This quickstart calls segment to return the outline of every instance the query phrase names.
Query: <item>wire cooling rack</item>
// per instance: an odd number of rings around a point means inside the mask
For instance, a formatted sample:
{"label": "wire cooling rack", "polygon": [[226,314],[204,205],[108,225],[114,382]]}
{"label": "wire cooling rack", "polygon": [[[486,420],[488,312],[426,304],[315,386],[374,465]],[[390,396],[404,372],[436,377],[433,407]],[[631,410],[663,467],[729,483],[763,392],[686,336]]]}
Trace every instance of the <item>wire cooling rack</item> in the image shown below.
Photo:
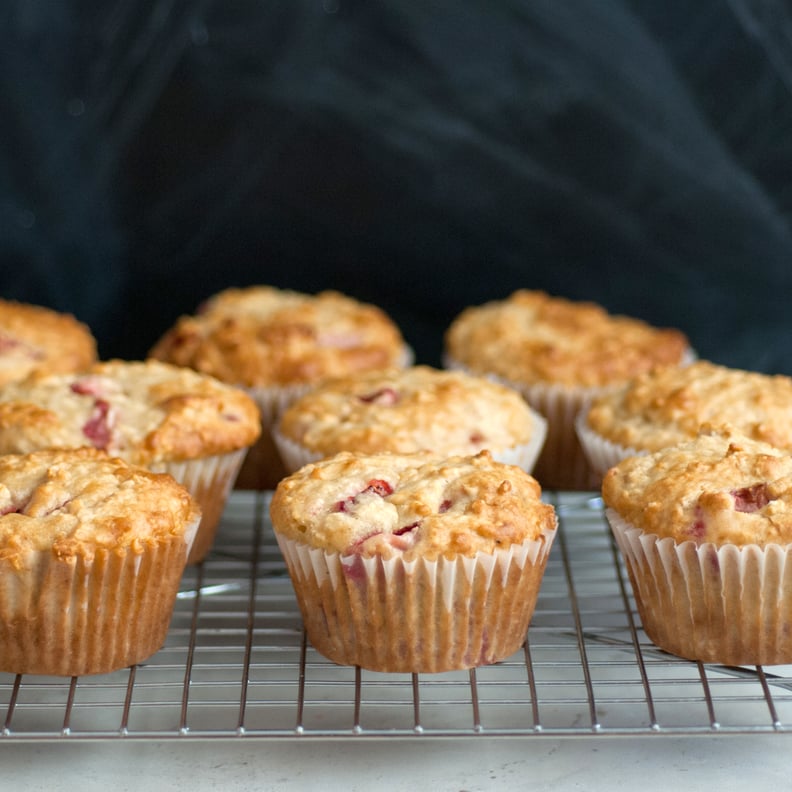
{"label": "wire cooling rack", "polygon": [[657,649],[642,632],[624,569],[603,515],[601,501],[592,493],[548,493],[545,497],[557,507],[560,525],[525,646],[504,662],[470,671],[435,674],[386,674],[335,665],[317,653],[306,640],[297,604],[268,519],[268,493],[234,492],[229,501],[213,552],[203,563],[186,570],[165,646],[147,662],[112,674],[69,678],[0,674],[0,742],[29,740],[353,738],[407,736],[416,738],[492,736],[669,735],[713,733],[789,733],[792,727],[792,667],[727,667],[686,662]]}

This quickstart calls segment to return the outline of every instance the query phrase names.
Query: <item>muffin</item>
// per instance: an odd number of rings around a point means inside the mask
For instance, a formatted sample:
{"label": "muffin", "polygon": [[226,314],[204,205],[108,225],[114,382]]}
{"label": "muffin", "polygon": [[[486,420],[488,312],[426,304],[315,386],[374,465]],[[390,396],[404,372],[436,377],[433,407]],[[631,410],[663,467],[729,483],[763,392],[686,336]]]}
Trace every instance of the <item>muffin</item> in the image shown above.
{"label": "muffin", "polygon": [[93,363],[97,358],[96,342],[88,327],[69,314],[62,313],[40,306],[0,299],[0,386],[22,379],[30,374],[43,372],[58,373],[77,371]]}
{"label": "muffin", "polygon": [[245,388],[256,400],[261,411],[263,430],[259,442],[251,451],[239,478],[238,486],[255,489],[272,489],[285,471],[272,439],[271,428],[280,410],[299,395],[328,378],[359,372],[410,364],[412,354],[395,323],[379,308],[333,291],[312,295],[265,286],[226,289],[211,297],[195,316],[182,316],[150,350],[151,357],[209,374],[227,383]]}
{"label": "muffin", "polygon": [[650,452],[695,438],[702,428],[723,428],[792,452],[792,377],[775,376],[729,368],[702,360],[685,367],[663,368],[644,373],[617,390],[595,397],[589,408],[577,417],[577,430],[583,448],[593,469],[601,475],[626,456]]}
{"label": "muffin", "polygon": [[156,361],[130,361],[112,360],[94,364],[80,373],[33,376],[0,389],[0,454],[25,453],[46,448],[93,447],[158,472],[168,472],[188,489],[204,512],[191,552],[189,563],[201,561],[211,547],[227,496],[247,449],[257,439],[260,429],[257,405],[250,396],[207,375]]}
{"label": "muffin", "polygon": [[648,637],[660,648],[687,659],[728,665],[792,663],[792,632],[789,621],[792,610],[792,456],[769,444],[726,433],[703,433],[695,439],[648,454],[626,458],[605,475],[602,491],[608,521],[624,558],[642,623]]}
{"label": "muffin", "polygon": [[271,520],[294,587],[308,636],[314,647],[332,661],[385,672],[435,672],[469,668],[502,660],[518,650],[525,638],[556,529],[555,509],[541,501],[539,483],[522,469],[494,461],[486,450],[475,456],[444,458],[430,453],[365,455],[346,452],[309,464],[280,482],[271,501]]}
{"label": "muffin", "polygon": [[660,365],[678,365],[687,362],[692,354],[686,337],[680,330],[655,328],[638,319],[608,314],[602,307],[589,302],[575,302],[536,291],[518,290],[504,300],[466,308],[451,323],[444,336],[445,366],[451,368],[462,368],[478,375],[489,375],[519,390],[530,404],[548,419],[548,433],[534,472],[543,487],[558,489],[589,489],[600,482],[590,469],[575,432],[574,422],[578,413],[586,408],[595,395],[621,385],[638,374]]}
{"label": "muffin", "polygon": [[106,673],[138,663],[155,653],[164,643],[178,589],[200,513],[187,491],[169,475],[152,473],[92,448],[67,451],[52,450],[23,455],[0,455],[0,671],[15,674],[77,675]]}
{"label": "muffin", "polygon": [[274,436],[288,471],[292,472],[308,462],[343,451],[367,453],[389,452],[402,453],[430,450],[443,456],[473,455],[487,448],[498,461],[518,465],[530,473],[544,439],[547,423],[516,391],[501,384],[460,371],[445,371],[425,366],[414,366],[409,368],[370,372],[331,380],[301,396],[285,410],[275,428]]}

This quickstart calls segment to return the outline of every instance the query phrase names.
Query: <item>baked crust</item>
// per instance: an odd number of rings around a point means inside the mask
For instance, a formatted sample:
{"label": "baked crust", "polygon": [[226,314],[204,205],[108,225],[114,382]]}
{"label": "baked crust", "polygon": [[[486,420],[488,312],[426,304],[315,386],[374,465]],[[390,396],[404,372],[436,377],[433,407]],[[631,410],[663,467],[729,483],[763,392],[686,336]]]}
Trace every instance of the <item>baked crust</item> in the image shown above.
{"label": "baked crust", "polygon": [[325,456],[341,451],[410,453],[421,450],[432,450],[445,454],[474,454],[486,448],[492,451],[509,448],[529,442],[536,429],[536,416],[523,398],[514,389],[459,371],[444,371],[425,366],[414,366],[409,368],[365,373],[334,379],[316,387],[290,405],[281,417],[279,428],[283,435],[307,449]]}
{"label": "baked crust", "polygon": [[96,342],[89,328],[70,314],[57,312],[42,306],[0,299],[0,386],[22,379],[32,373],[41,372],[57,373],[77,371],[93,363],[97,356]]}
{"label": "baked crust", "polygon": [[736,433],[792,451],[792,378],[780,375],[774,376],[724,367],[705,361],[696,361],[688,366],[664,368],[645,373],[617,391],[600,395],[594,399],[586,417],[587,425],[599,435],[612,442],[628,448],[652,451],[696,437],[702,427],[722,427]]}
{"label": "baked crust", "polygon": [[266,387],[316,382],[355,371],[399,366],[405,354],[405,343],[398,328],[381,309],[330,290],[312,295],[266,286],[254,286],[240,289],[228,289],[210,298],[196,316],[182,316],[149,352],[152,357],[213,375],[222,381],[247,387]]}
{"label": "baked crust", "polygon": [[478,374],[491,373],[514,383],[549,383],[563,386],[593,388],[619,384],[658,365],[674,365],[682,363],[689,352],[689,340],[680,330],[655,328],[639,319],[607,313],[602,307],[590,302],[575,302],[538,291],[518,290],[505,299],[466,308],[456,317],[447,330],[444,339],[446,352],[451,360]]}
{"label": "baked crust", "polygon": [[608,471],[603,481],[602,493],[605,504],[616,511],[626,522],[643,531],[680,542],[746,545],[789,544],[792,540],[792,457],[771,445],[727,433],[703,433],[695,439],[645,455],[629,457]]}
{"label": "baked crust", "polygon": [[542,502],[539,483],[520,468],[495,462],[487,450],[475,456],[443,458],[430,453],[406,454],[354,454],[345,452],[306,466],[280,482],[270,503],[274,529],[288,538],[331,552],[389,559],[399,554],[406,561],[419,557],[429,561],[486,553],[539,537],[557,525],[553,507]]}
{"label": "baked crust", "polygon": [[26,453],[44,448],[70,448],[93,446],[137,464],[150,465],[158,462],[191,459],[222,454],[250,446],[261,432],[258,409],[252,398],[242,390],[222,383],[214,378],[158,361],[130,361],[112,360],[94,364],[78,374],[34,375],[22,382],[9,384],[0,391],[0,453]]}
{"label": "baked crust", "polygon": [[84,448],[71,451],[46,450],[27,455],[0,455],[0,562],[7,562],[17,569],[23,569],[37,552],[50,552],[60,561],[78,557],[89,563],[99,551],[129,550],[141,554],[146,547],[171,542],[195,523],[200,514],[198,507],[185,489],[169,475],[153,473],[93,449]]}

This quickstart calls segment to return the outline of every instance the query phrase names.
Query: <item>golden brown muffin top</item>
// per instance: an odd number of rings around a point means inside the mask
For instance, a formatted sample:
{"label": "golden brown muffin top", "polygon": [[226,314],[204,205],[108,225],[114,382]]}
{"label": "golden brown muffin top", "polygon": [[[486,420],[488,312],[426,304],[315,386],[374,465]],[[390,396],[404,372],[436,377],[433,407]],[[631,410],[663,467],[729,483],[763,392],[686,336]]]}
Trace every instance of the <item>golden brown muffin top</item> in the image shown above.
{"label": "golden brown muffin top", "polygon": [[604,502],[633,526],[646,532],[682,542],[746,545],[787,544],[792,542],[792,456],[770,445],[735,435],[703,433],[695,439],[645,455],[629,457],[610,469],[604,478],[602,490]]}
{"label": "golden brown muffin top", "polygon": [[313,389],[293,403],[282,415],[279,427],[282,434],[309,450],[326,456],[344,450],[371,453],[386,451],[402,453],[429,450],[445,455],[472,455],[484,449],[500,450],[527,443],[536,429],[538,417],[516,391],[486,379],[456,371],[442,371],[424,365],[380,372],[368,372],[331,380]]}
{"label": "golden brown muffin top", "polygon": [[258,408],[252,398],[241,389],[226,385],[207,375],[154,360],[144,361],[113,360],[97,363],[78,374],[36,375],[0,389],[0,453],[26,453],[45,448],[72,448],[92,446],[136,464],[190,459],[221,454],[250,446],[261,432]]}
{"label": "golden brown muffin top", "polygon": [[210,298],[197,315],[182,317],[152,348],[150,356],[213,375],[223,381],[248,387],[265,387],[318,382],[326,378],[361,371],[402,365],[406,352],[406,345],[398,328],[380,308],[332,291],[312,295],[266,286],[254,286],[241,289],[228,289]]}
{"label": "golden brown muffin top", "polygon": [[574,387],[600,387],[618,384],[658,365],[675,365],[683,362],[689,351],[689,341],[680,330],[655,328],[636,318],[608,314],[602,307],[590,302],[575,302],[538,291],[518,290],[505,299],[467,308],[454,319],[445,334],[445,351],[451,360],[478,374],[494,374],[506,380],[521,384],[543,383]]}
{"label": "golden brown muffin top", "polygon": [[688,366],[663,368],[643,374],[619,390],[595,397],[585,420],[594,432],[612,442],[629,448],[652,451],[695,437],[703,427],[726,428],[733,432],[792,451],[792,378],[780,375],[774,376],[724,367],[705,361],[698,361]]}
{"label": "golden brown muffin top", "polygon": [[40,306],[0,299],[0,385],[19,380],[32,373],[41,372],[55,373],[77,371],[93,363],[97,356],[96,342],[88,327],[69,314],[62,313]]}
{"label": "golden brown muffin top", "polygon": [[553,507],[542,502],[539,483],[518,467],[495,462],[488,451],[475,456],[443,458],[430,453],[365,455],[345,452],[305,466],[278,484],[271,502],[271,516],[276,533],[326,551],[349,555],[392,557],[401,553],[406,561],[420,557],[430,560],[487,553],[525,541],[538,539],[557,525]]}
{"label": "golden brown muffin top", "polygon": [[186,490],[167,474],[155,474],[93,449],[81,449],[72,451],[43,451],[28,455],[0,455],[0,559],[11,562],[18,568],[24,568],[35,552],[50,551],[60,559],[78,556],[90,561],[96,551],[122,549],[140,553],[147,545],[170,541],[175,535],[187,538],[200,516],[200,511]]}

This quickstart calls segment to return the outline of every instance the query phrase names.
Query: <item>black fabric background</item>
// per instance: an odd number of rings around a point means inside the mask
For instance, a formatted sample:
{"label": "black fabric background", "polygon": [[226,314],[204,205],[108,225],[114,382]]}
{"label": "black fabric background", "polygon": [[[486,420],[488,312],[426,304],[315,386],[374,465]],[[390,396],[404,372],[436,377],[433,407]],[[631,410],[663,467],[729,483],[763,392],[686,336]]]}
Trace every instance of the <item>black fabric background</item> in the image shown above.
{"label": "black fabric background", "polygon": [[368,0],[158,0],[154,1],[5,0],[0,15],[0,295],[71,311],[93,328],[103,357],[141,358],[164,329],[214,291],[233,285],[265,283],[307,291],[334,288],[381,305],[399,322],[421,361],[439,365],[443,329],[464,306],[503,297],[518,287],[539,288],[686,330],[700,355],[728,365],[792,374],[790,219],[792,208],[792,8],[777,0],[584,0],[415,2]]}

